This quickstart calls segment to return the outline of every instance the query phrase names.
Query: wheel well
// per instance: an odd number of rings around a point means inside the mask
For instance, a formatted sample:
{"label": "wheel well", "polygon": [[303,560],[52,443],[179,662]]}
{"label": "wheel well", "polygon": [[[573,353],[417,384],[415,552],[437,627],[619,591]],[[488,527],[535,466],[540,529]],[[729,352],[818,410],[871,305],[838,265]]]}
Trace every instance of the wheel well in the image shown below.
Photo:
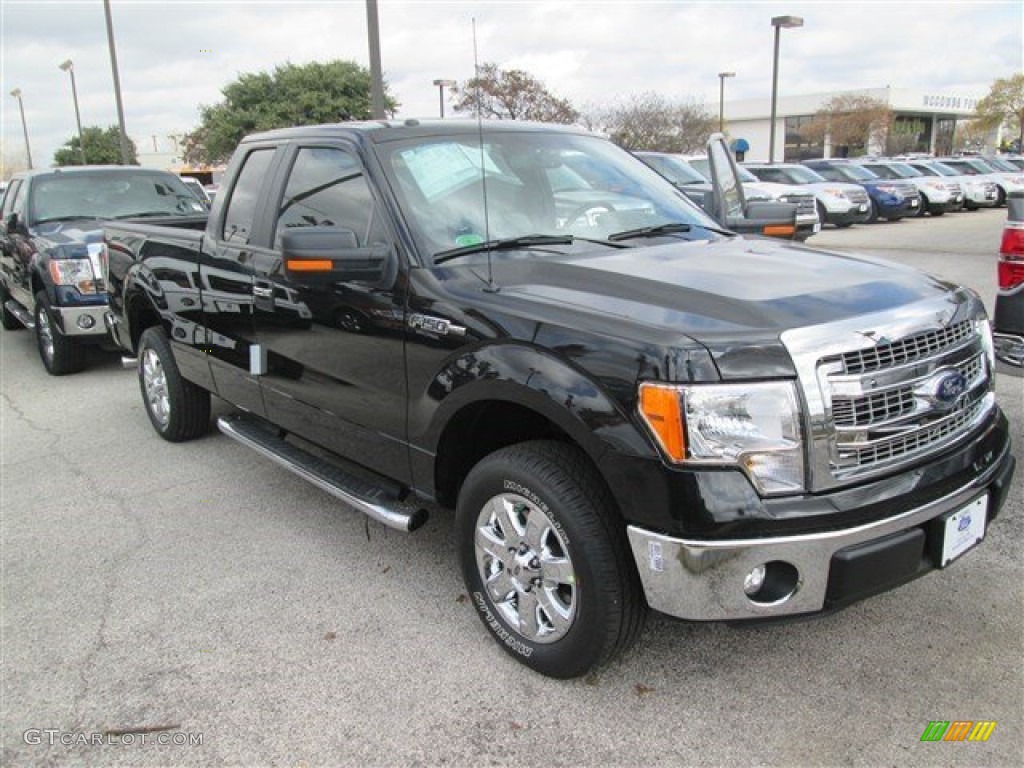
{"label": "wheel well", "polygon": [[132,350],[137,352],[140,338],[147,328],[159,325],[161,321],[158,313],[150,306],[148,301],[142,300],[136,300],[129,305],[128,318],[131,335]]}
{"label": "wheel well", "polygon": [[33,297],[41,291],[45,291],[46,289],[44,284],[41,278],[38,274],[33,273],[32,278],[32,291]]}
{"label": "wheel well", "polygon": [[567,433],[544,416],[524,406],[502,401],[485,401],[472,404],[459,411],[446,427],[439,441],[435,469],[435,492],[438,501],[446,506],[454,506],[463,481],[473,466],[489,453],[509,445],[534,440],[555,440],[576,445]]}

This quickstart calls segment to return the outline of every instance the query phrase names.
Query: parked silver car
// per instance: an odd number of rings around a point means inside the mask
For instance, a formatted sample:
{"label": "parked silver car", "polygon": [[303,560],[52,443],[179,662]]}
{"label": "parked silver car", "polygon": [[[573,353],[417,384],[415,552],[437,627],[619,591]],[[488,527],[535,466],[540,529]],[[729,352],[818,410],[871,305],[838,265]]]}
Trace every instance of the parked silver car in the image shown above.
{"label": "parked silver car", "polygon": [[841,228],[868,221],[870,214],[870,202],[868,194],[861,185],[843,182],[829,181],[812,169],[799,164],[779,163],[771,164],[749,163],[742,166],[762,182],[775,183],[803,187],[814,195],[818,212],[822,225],[829,223]]}

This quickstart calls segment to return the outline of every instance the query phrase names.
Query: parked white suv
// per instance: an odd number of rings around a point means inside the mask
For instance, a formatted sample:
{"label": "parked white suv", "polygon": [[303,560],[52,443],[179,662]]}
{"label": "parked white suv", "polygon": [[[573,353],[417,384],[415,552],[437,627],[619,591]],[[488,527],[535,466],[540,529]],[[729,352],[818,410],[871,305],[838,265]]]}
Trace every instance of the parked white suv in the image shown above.
{"label": "parked white suv", "polygon": [[973,156],[965,156],[961,157],[946,157],[936,158],[946,165],[961,173],[994,182],[998,186],[997,206],[1005,205],[1007,193],[1024,190],[1024,174],[1000,171],[988,164],[984,158]]}
{"label": "parked white suv", "polygon": [[763,183],[776,183],[800,187],[812,193],[815,197],[818,214],[822,224],[831,224],[841,228],[857,223],[867,222],[870,216],[870,199],[864,187],[852,183],[829,181],[815,171],[801,164],[779,163],[771,164],[749,163],[742,166]]}
{"label": "parked white suv", "polygon": [[974,176],[963,175],[949,166],[937,160],[925,159],[912,159],[905,162],[924,176],[932,176],[959,182],[964,194],[964,207],[968,210],[975,210],[981,207],[995,207],[998,197],[998,186],[991,180]]}
{"label": "parked white suv", "polygon": [[914,185],[918,192],[921,201],[917,211],[917,216],[923,216],[927,212],[934,216],[940,216],[947,212],[958,210],[963,207],[964,197],[961,185],[954,180],[922,175],[919,171],[906,163],[892,160],[866,159],[859,163],[880,177],[885,179],[906,181]]}

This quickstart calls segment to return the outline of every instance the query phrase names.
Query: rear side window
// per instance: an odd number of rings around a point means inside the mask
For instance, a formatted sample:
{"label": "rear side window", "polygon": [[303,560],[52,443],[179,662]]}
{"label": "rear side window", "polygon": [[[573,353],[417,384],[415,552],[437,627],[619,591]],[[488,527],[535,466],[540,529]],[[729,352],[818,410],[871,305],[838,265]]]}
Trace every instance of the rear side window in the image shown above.
{"label": "rear side window", "polygon": [[231,192],[225,215],[222,236],[225,242],[236,244],[245,244],[249,243],[254,223],[257,205],[270,164],[274,154],[274,148],[255,150],[248,155]]}

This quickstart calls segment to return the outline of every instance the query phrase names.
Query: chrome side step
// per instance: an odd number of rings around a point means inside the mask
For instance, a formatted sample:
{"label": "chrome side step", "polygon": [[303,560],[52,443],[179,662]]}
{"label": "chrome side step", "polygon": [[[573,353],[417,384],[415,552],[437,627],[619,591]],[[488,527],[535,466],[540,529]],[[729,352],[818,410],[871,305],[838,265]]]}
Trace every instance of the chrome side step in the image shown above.
{"label": "chrome side step", "polygon": [[4,303],[4,308],[29,330],[35,330],[35,324],[33,316],[19,303],[15,299],[10,299]]}
{"label": "chrome side step", "polygon": [[393,498],[382,488],[365,481],[269,432],[254,419],[241,413],[219,418],[217,424],[221,432],[235,440],[257,451],[311,483],[381,523],[395,529],[410,532],[422,526],[429,516],[425,508]]}

